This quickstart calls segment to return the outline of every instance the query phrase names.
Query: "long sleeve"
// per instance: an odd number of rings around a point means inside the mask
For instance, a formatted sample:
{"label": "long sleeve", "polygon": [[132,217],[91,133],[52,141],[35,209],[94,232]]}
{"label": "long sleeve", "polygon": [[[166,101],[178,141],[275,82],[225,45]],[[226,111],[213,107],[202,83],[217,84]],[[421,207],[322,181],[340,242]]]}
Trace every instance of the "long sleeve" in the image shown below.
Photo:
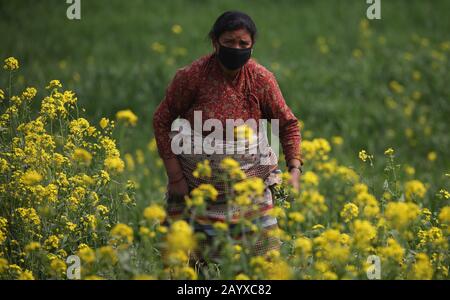
{"label": "long sleeve", "polygon": [[279,119],[279,128],[280,140],[286,161],[287,163],[292,159],[298,159],[303,166],[303,160],[301,156],[301,135],[297,119],[286,103],[275,77],[271,72],[267,72],[264,77],[266,79],[263,81],[264,87],[264,96],[262,100],[262,111],[264,116],[269,119]]}
{"label": "long sleeve", "polygon": [[169,136],[172,122],[182,114],[188,110],[194,98],[196,83],[196,76],[191,75],[197,71],[187,67],[178,70],[166,90],[165,97],[156,109],[153,118],[153,126],[159,154],[164,159],[175,157],[171,149],[171,141]]}

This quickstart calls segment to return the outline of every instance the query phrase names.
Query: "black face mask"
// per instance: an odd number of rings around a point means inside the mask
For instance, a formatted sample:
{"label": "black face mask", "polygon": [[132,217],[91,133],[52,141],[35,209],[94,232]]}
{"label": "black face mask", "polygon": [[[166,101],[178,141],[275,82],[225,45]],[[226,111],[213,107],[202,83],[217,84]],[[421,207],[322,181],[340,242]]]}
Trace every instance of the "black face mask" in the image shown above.
{"label": "black face mask", "polygon": [[252,52],[252,48],[239,49],[226,47],[219,44],[220,47],[218,53],[218,57],[223,66],[230,70],[235,70],[243,66],[250,59]]}

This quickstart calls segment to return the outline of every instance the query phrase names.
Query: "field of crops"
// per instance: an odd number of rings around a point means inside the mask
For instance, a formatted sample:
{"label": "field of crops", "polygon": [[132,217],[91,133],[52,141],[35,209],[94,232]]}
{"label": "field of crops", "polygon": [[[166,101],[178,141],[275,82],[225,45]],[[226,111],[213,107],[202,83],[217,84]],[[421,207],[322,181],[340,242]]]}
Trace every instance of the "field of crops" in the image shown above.
{"label": "field of crops", "polygon": [[[74,263],[72,254],[81,258],[81,279],[368,279],[368,271],[379,272],[382,279],[449,279],[450,192],[449,122],[450,104],[450,70],[449,1],[383,1],[381,20],[366,20],[366,4],[363,0],[335,1],[236,1],[176,0],[165,3],[139,0],[123,1],[114,0],[82,1],[81,20],[67,20],[65,1],[0,1],[1,66],[0,75],[0,279],[66,279]],[[275,74],[288,104],[298,118],[303,138],[302,149],[305,162],[300,191],[294,191],[286,184],[278,185],[276,207],[269,212],[278,219],[280,229],[268,233],[284,241],[280,251],[271,251],[265,258],[248,252],[261,229],[243,217],[238,225],[256,234],[236,241],[227,223],[213,224],[217,234],[215,244],[200,250],[207,259],[215,252],[220,252],[220,259],[202,267],[194,266],[189,259],[191,251],[201,244],[203,237],[194,233],[190,223],[182,221],[167,222],[164,199],[167,181],[152,131],[152,115],[176,70],[212,50],[206,35],[218,15],[227,9],[241,9],[253,17],[260,32],[253,56]],[[224,161],[222,168],[235,197],[228,200],[244,207],[261,193],[261,182],[250,178],[239,181],[233,175],[234,161]],[[191,192],[188,203],[195,210],[202,211],[207,203],[216,199],[214,186],[204,185]],[[207,162],[198,166],[197,176],[209,177],[210,170]],[[373,269],[378,257],[381,267]],[[283,173],[284,183],[289,173]]]}

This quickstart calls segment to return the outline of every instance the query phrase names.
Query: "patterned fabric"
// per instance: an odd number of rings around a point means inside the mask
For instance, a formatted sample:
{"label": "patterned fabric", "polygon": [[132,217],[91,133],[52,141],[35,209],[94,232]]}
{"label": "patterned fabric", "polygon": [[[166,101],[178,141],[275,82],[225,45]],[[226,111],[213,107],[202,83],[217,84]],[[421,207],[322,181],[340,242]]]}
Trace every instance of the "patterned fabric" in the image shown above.
{"label": "patterned fabric", "polygon": [[[266,187],[264,193],[264,202],[256,209],[254,209],[244,215],[245,218],[261,229],[260,232],[251,232],[249,227],[243,230],[237,222],[239,218],[234,218],[228,222],[229,226],[229,231],[233,233],[232,237],[237,243],[245,237],[247,240],[251,239],[255,241],[250,250],[251,255],[264,255],[271,250],[279,249],[281,242],[277,237],[268,235],[270,231],[278,228],[277,219],[267,214],[273,206],[273,202],[270,183],[271,179],[278,182],[279,178],[278,174],[282,171],[276,170],[268,176],[272,178],[265,181]],[[211,246],[217,233],[213,227],[214,222],[226,222],[226,205],[218,205],[208,205],[207,213],[200,215],[195,215],[184,219],[189,223],[193,223],[194,231],[206,234],[206,240],[201,240],[197,248],[193,251],[192,256],[195,260],[202,260],[201,249]],[[182,218],[185,207],[184,199],[170,197],[166,194],[167,211],[170,219],[174,220]],[[214,260],[220,259],[220,253],[210,253],[210,258]],[[235,213],[241,209],[238,207],[232,207],[231,210]]]}
{"label": "patterned fabric", "polygon": [[[280,182],[279,176],[280,170],[276,169],[264,180],[265,186],[264,194],[262,197],[254,199],[252,205],[244,208],[236,205],[229,205],[223,201],[217,201],[213,203],[208,203],[206,210],[203,214],[195,214],[195,221],[200,225],[210,225],[216,222],[226,222],[230,224],[236,224],[242,217],[255,222],[260,222],[262,219],[273,206],[273,198],[271,188],[274,184],[274,182]],[[166,194],[167,211],[169,216],[173,219],[180,217],[186,212],[186,206],[184,197],[177,198]],[[263,219],[267,222],[262,222],[262,224],[272,225],[273,220]],[[224,193],[223,198],[227,197]]]}
{"label": "patterned fabric", "polygon": [[214,118],[220,120],[225,128],[225,119],[253,119],[257,122],[261,119],[279,119],[280,141],[287,161],[298,158],[302,163],[300,148],[301,137],[297,119],[286,104],[274,75],[252,58],[242,67],[234,80],[227,79],[224,75],[217,58],[214,53],[202,57],[185,67],[178,70],[172,81],[167,88],[164,99],[157,108],[154,114],[153,125],[159,153],[162,158],[172,158],[176,156],[171,151],[169,135],[172,123],[178,116],[189,121],[193,128],[194,111],[201,111],[203,120]]}
{"label": "patterned fabric", "polygon": [[[212,174],[212,177],[206,179],[193,177],[193,172],[196,168],[198,163],[208,160],[212,170],[216,170],[220,172],[220,163],[227,157],[231,157],[239,163],[241,170],[245,173],[247,177],[259,177],[263,179],[267,178],[271,172],[277,169],[278,163],[277,156],[267,142],[267,135],[262,135],[259,139],[255,132],[248,139],[254,142],[243,141],[247,143],[239,143],[235,141],[220,140],[218,139],[215,140],[215,150],[220,149],[222,154],[215,153],[210,155],[204,154],[194,154],[194,149],[203,145],[202,141],[198,138],[200,134],[192,131],[190,133],[172,132],[170,136],[178,135],[180,139],[185,141],[189,139],[191,141],[190,154],[182,154],[177,156],[190,189],[190,191],[202,183],[208,183],[213,184],[219,193],[219,198],[215,203],[222,203],[226,188],[228,184],[222,181],[219,173]],[[227,148],[234,149],[234,153],[230,155],[225,153]]]}
{"label": "patterned fabric", "polygon": [[[273,207],[272,186],[281,183],[280,172],[277,157],[269,146],[263,154],[259,150],[264,140],[258,140],[260,143],[247,143],[235,148],[240,154],[227,155],[223,154],[179,154],[178,158],[190,190],[204,183],[212,184],[219,192],[218,200],[207,204],[206,211],[202,214],[187,212],[191,217],[186,221],[193,222],[195,231],[204,233],[208,238],[200,247],[206,247],[216,234],[212,224],[216,222],[227,222],[230,232],[234,233],[233,238],[240,240],[244,235],[248,238],[255,237],[255,242],[251,250],[256,255],[262,255],[268,251],[279,247],[280,242],[277,238],[266,235],[269,230],[277,228],[277,219],[267,214],[269,210]],[[247,178],[254,177],[259,177],[264,180],[265,189],[262,197],[254,197],[250,206],[243,207],[227,203],[226,199],[232,197],[226,187],[230,185],[221,176],[220,162],[226,157],[231,157],[240,164],[240,168],[245,174]],[[166,197],[168,216],[173,220],[182,217],[186,211],[185,198]],[[204,179],[195,178],[192,174],[198,163],[208,159],[212,172],[211,177]],[[238,223],[242,217],[261,228],[262,232],[258,234],[251,232],[249,227],[243,230]],[[192,133],[190,134],[192,151],[197,141]],[[231,144],[222,140],[218,141],[224,149]],[[250,154],[252,147],[256,147],[256,154]],[[255,135],[250,139],[257,140]],[[219,254],[215,254],[214,258],[218,258]],[[199,255],[198,250],[195,255]]]}

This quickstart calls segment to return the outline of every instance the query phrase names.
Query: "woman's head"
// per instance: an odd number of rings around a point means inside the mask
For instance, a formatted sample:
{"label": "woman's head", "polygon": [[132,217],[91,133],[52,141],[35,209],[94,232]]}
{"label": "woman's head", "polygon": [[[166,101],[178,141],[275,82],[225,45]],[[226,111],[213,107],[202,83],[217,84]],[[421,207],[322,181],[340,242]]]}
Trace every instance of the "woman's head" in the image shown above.
{"label": "woman's head", "polygon": [[257,32],[256,26],[252,19],[247,14],[236,11],[228,11],[219,16],[209,34],[211,40],[216,53],[220,61],[224,67],[230,70],[236,70],[243,66],[250,58],[255,41]]}
{"label": "woman's head", "polygon": [[257,31],[256,26],[251,17],[244,13],[237,11],[227,11],[218,17],[211,30],[209,36],[215,48],[217,49],[218,44],[231,48],[251,48],[255,42]]}

